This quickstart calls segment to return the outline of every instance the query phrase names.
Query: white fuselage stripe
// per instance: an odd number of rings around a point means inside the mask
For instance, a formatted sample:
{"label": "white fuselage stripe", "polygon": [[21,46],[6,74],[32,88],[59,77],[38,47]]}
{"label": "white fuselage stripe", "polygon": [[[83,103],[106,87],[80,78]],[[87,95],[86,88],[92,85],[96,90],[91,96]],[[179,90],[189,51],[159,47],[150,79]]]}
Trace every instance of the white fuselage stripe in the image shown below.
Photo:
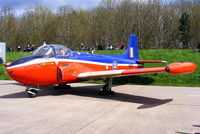
{"label": "white fuselage stripe", "polygon": [[[51,58],[47,59],[38,59],[32,60],[28,62],[17,65],[12,66],[7,68],[8,69],[19,67],[30,65],[37,64],[39,64],[47,62],[57,62],[55,63],[62,62],[69,62],[80,63],[84,63],[98,65],[105,65],[112,66],[112,63],[104,63],[92,61],[81,60],[67,59],[60,59]],[[141,66],[143,65],[137,64],[118,64],[118,66]]]}
{"label": "white fuselage stripe", "polygon": [[105,76],[112,75],[119,75],[124,71],[126,70],[113,70],[111,71],[105,71],[91,72],[82,73],[78,75],[78,78],[85,78],[89,77],[102,76],[107,75]]}

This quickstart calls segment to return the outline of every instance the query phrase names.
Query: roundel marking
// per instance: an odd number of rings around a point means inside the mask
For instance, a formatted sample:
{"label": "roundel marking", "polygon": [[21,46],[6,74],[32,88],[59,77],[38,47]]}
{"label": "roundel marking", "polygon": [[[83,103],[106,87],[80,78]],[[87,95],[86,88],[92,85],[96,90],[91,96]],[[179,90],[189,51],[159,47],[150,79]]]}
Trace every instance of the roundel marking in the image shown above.
{"label": "roundel marking", "polygon": [[112,64],[113,71],[114,69],[115,71],[118,67],[118,64],[115,60]]}

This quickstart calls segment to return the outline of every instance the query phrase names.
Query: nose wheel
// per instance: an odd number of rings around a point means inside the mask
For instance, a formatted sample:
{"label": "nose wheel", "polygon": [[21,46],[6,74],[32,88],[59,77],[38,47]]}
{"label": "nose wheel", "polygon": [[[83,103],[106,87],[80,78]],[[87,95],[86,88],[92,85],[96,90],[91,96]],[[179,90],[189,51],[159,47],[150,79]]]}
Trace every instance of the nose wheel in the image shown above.
{"label": "nose wheel", "polygon": [[27,87],[25,91],[27,93],[28,97],[33,98],[35,98],[37,95],[37,90],[33,89],[32,89],[29,87]]}

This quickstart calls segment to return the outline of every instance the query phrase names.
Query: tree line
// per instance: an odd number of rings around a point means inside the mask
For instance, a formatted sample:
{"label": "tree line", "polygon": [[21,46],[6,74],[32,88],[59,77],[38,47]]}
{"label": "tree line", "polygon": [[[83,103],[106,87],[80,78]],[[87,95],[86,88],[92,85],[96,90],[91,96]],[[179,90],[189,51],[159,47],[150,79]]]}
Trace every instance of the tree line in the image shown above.
{"label": "tree line", "polygon": [[126,45],[129,35],[133,33],[138,36],[140,49],[195,49],[200,42],[200,0],[171,0],[170,2],[166,0],[102,0],[99,5],[91,9],[79,9],[73,8],[68,5],[64,5],[58,8],[54,11],[44,5],[36,5],[33,7],[27,7],[24,11],[22,15],[18,16],[16,14],[12,7],[2,7],[0,10],[0,42],[6,42],[7,46],[11,47],[15,49],[19,46],[24,47],[28,45],[33,45],[37,46],[43,44],[44,40],[48,44],[52,43],[55,44],[62,44],[76,50],[80,48],[80,43],[84,43],[86,47],[93,45],[97,46],[100,45],[105,46],[109,44],[118,45]]}

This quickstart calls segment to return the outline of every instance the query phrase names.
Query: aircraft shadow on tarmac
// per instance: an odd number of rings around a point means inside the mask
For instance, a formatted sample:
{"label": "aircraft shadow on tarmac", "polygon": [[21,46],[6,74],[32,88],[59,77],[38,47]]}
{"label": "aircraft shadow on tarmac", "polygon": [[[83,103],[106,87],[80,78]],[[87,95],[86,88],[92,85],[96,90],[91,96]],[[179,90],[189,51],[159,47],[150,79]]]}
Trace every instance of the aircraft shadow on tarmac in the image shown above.
{"label": "aircraft shadow on tarmac", "polygon": [[181,134],[200,134],[200,133],[193,133],[181,132],[175,131],[176,133]]}
{"label": "aircraft shadow on tarmac", "polygon": [[200,127],[200,125],[191,125],[194,127]]}
{"label": "aircraft shadow on tarmac", "polygon": [[[103,85],[95,85],[93,86],[89,86],[73,87],[70,89],[55,89],[51,86],[40,87],[41,90],[38,90],[38,96],[36,97],[49,96],[57,96],[70,94],[68,95],[74,95],[84,97],[88,97],[102,99],[114,100],[118,101],[134,103],[143,104],[136,109],[143,109],[150,108],[165,104],[170,102],[174,99],[159,99],[141,96],[123,93],[117,92],[115,92],[115,95],[103,96],[101,96],[97,95],[102,86]],[[0,96],[0,99],[4,98],[5,99],[12,99],[23,98],[27,98],[27,96],[23,90],[22,92],[14,93],[6,95]]]}
{"label": "aircraft shadow on tarmac", "polygon": [[[193,133],[185,132],[175,131],[176,133],[181,134],[200,134],[200,130],[199,132],[191,132]],[[199,129],[200,125],[191,125],[194,127],[198,127]]]}

